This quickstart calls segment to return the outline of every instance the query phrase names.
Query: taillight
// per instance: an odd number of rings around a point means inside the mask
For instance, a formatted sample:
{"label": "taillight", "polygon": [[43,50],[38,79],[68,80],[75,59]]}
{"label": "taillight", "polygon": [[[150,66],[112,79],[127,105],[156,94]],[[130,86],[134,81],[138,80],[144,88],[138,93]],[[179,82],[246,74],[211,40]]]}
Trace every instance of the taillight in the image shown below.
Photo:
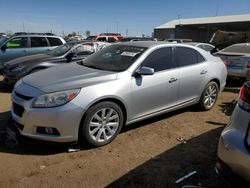
{"label": "taillight", "polygon": [[239,99],[238,103],[240,107],[241,107],[247,111],[250,111],[250,82],[246,82],[248,83],[245,83],[242,87],[240,91]]}

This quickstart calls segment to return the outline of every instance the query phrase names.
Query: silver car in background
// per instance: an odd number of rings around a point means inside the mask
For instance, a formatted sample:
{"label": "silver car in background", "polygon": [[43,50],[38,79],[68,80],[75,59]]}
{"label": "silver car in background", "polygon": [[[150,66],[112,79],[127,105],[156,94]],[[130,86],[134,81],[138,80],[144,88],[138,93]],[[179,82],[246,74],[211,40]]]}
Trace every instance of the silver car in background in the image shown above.
{"label": "silver car in background", "polygon": [[87,142],[95,146],[101,146],[110,143],[117,135],[120,131],[123,125],[127,125],[154,116],[182,108],[191,105],[198,104],[202,110],[210,110],[214,105],[218,96],[219,91],[223,89],[226,83],[226,68],[222,61],[199,48],[183,44],[174,44],[163,42],[127,42],[118,44],[114,44],[90,56],[83,61],[75,63],[64,65],[38,72],[34,75],[29,75],[25,77],[16,84],[12,94],[12,99],[13,103],[11,112],[12,116],[22,135],[41,140],[60,142],[65,142],[80,141],[83,143]]}
{"label": "silver car in background", "polygon": [[250,79],[250,43],[241,43],[239,44],[235,44],[225,48],[222,50],[216,53],[217,56],[221,57],[221,58],[227,67],[227,72],[229,77],[233,77],[240,78],[246,80],[246,79]]}
{"label": "silver car in background", "polygon": [[249,182],[250,180],[250,80],[243,85],[241,89],[238,102],[231,117],[231,119],[227,127],[223,131],[220,138],[218,148],[218,161],[216,167],[217,172],[228,178],[233,175],[235,180],[235,175],[239,176]]}

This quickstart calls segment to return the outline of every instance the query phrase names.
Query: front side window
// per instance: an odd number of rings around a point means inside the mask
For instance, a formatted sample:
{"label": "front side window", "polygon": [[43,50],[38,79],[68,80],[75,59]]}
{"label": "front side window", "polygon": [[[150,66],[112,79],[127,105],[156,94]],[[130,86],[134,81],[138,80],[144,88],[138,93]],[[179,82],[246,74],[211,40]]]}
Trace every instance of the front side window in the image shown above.
{"label": "front side window", "polygon": [[7,42],[6,47],[9,48],[27,48],[28,40],[28,38],[26,37],[17,37],[12,39],[11,39]]}
{"label": "front side window", "polygon": [[31,37],[31,47],[47,47],[48,45],[45,37]]}
{"label": "front side window", "polygon": [[149,67],[154,69],[155,72],[161,71],[169,69],[174,68],[176,67],[173,62],[172,53],[172,49],[171,47],[167,47],[165,48],[161,48],[154,51],[145,59],[141,66]]}
{"label": "front side window", "polygon": [[176,47],[175,52],[175,57],[177,64],[179,67],[191,65],[199,63],[204,61],[205,60],[200,54],[200,53],[195,50],[191,48],[183,47]]}
{"label": "front side window", "polygon": [[141,56],[141,54],[148,48],[142,47],[131,46],[117,45],[111,45],[113,46],[109,46],[94,54],[85,59],[81,64],[87,67],[104,70],[118,72],[123,71],[127,69],[135,62],[137,58]]}
{"label": "front side window", "polygon": [[101,37],[97,38],[97,41],[102,41],[106,42],[106,40],[107,42],[106,37]]}
{"label": "front side window", "polygon": [[108,37],[108,42],[116,42],[116,39],[112,37]]}

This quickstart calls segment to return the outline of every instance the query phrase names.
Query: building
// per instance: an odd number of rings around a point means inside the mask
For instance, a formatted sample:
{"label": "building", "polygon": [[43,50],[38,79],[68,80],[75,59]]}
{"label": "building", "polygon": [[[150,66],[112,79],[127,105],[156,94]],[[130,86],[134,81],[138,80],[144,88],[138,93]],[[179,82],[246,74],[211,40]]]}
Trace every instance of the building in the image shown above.
{"label": "building", "polygon": [[250,31],[250,14],[245,14],[243,15],[218,16],[212,17],[197,18],[187,19],[177,19],[173,20],[161,25],[154,28],[154,37],[160,39],[172,39],[176,38],[181,39],[191,39],[198,42],[209,42],[209,41],[215,31],[219,30],[228,31]]}

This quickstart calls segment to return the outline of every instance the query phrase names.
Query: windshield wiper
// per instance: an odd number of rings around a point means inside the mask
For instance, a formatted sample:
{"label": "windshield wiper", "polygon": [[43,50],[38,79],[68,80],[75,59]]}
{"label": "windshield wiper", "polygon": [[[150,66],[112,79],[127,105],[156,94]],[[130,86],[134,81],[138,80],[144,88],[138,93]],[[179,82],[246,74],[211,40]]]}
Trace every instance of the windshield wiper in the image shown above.
{"label": "windshield wiper", "polygon": [[103,70],[105,69],[101,69],[101,68],[94,65],[87,65],[82,62],[81,64],[86,67],[96,69]]}

